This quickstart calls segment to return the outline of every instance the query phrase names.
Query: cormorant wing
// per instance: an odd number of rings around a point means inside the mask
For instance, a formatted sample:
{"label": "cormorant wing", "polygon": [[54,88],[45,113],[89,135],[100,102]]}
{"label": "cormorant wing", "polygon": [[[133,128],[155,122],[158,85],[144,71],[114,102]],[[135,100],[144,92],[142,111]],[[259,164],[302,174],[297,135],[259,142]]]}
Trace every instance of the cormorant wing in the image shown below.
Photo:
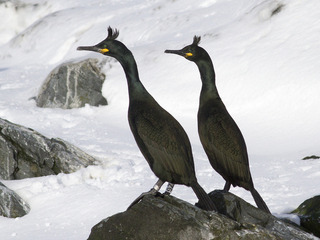
{"label": "cormorant wing", "polygon": [[205,122],[201,122],[204,126],[199,126],[199,134],[207,137],[202,137],[205,141],[201,140],[207,154],[210,155],[210,161],[214,161],[215,169],[225,178],[231,178],[230,182],[239,181],[248,181],[247,177],[251,178],[250,172],[248,175],[249,167],[247,152],[244,139],[237,125],[227,111],[224,105],[216,105],[207,110]]}
{"label": "cormorant wing", "polygon": [[[141,151],[149,163],[151,168],[158,177],[161,178],[160,174],[171,175],[171,183],[179,183],[190,184],[183,179],[190,179],[190,174],[194,175],[194,166],[189,139],[180,124],[168,113],[163,109],[160,110],[154,107],[145,108],[131,120],[131,127],[134,127],[136,132],[135,138]],[[169,181],[168,179],[164,179],[162,180]]]}

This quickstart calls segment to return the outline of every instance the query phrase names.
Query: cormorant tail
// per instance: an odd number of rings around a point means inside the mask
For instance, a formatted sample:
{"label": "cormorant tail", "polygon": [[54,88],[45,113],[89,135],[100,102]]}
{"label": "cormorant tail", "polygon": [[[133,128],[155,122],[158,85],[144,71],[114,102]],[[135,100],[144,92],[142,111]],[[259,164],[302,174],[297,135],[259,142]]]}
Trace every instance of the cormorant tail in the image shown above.
{"label": "cormorant tail", "polygon": [[250,191],[253,197],[255,202],[259,209],[264,210],[266,212],[271,214],[270,210],[269,209],[264,201],[260,195],[256,190],[257,189],[253,188],[251,189],[250,190]]}
{"label": "cormorant tail", "polygon": [[205,210],[210,211],[214,211],[218,212],[217,208],[216,207],[213,202],[203,188],[196,182],[194,182],[191,186],[192,188],[199,200],[199,203],[204,206]]}

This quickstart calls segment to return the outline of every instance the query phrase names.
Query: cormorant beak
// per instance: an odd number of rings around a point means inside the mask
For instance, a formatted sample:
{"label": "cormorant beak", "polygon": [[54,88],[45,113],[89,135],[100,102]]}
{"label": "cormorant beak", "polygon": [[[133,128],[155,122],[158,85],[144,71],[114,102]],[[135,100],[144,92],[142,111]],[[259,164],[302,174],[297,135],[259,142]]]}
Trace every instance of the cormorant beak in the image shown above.
{"label": "cormorant beak", "polygon": [[109,51],[107,48],[103,49],[99,48],[95,46],[80,46],[76,49],[81,51],[83,50],[87,51],[91,51],[101,53],[103,54]]}
{"label": "cormorant beak", "polygon": [[176,54],[182,56],[186,58],[192,56],[192,53],[187,53],[181,50],[165,50],[165,53],[169,53]]}
{"label": "cormorant beak", "polygon": [[165,54],[166,53],[176,54],[181,56],[185,56],[185,53],[180,50],[165,50]]}

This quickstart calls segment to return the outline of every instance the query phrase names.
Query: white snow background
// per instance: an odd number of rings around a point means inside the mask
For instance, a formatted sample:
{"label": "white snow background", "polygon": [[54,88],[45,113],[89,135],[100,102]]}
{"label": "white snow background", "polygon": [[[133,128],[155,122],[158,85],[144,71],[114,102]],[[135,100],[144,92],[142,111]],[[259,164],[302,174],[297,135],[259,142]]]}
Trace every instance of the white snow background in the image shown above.
{"label": "white snow background", "polygon": [[[104,218],[125,210],[128,206],[141,192],[149,190],[157,180],[136,145],[127,121],[128,94],[125,76],[121,65],[113,59],[110,67],[105,67],[106,79],[103,88],[103,94],[109,102],[108,106],[95,107],[89,106],[70,110],[38,108],[33,99],[45,78],[53,68],[62,63],[73,59],[93,57],[104,58],[101,54],[75,51],[79,45],[96,45],[107,36],[107,26],[121,30],[119,38],[133,53],[138,65],[141,81],[158,102],[182,124],[191,139],[198,181],[207,192],[223,188],[224,180],[212,169],[198,139],[196,119],[201,81],[196,65],[178,56],[163,53],[165,49],[179,49],[191,43],[195,34],[203,37],[200,45],[208,51],[214,63],[218,90],[222,99],[243,133],[247,145],[252,176],[256,188],[262,196],[273,214],[277,216],[291,211],[305,200],[320,193],[320,160],[301,161],[304,156],[320,154],[320,106],[320,1],[316,0],[153,0],[146,1],[90,0],[21,0],[26,3],[24,8],[16,8],[12,2],[0,5],[0,117],[33,129],[48,137],[59,137],[70,142],[102,162],[100,166],[91,166],[76,173],[2,182],[17,193],[32,207],[30,213],[22,218],[12,219],[0,217],[0,239],[40,239],[87,239],[93,226]],[[175,186],[172,195],[192,203],[198,202],[191,188],[185,186]],[[231,188],[231,192],[255,205],[250,193],[241,188]],[[278,8],[281,12],[273,13]]]}

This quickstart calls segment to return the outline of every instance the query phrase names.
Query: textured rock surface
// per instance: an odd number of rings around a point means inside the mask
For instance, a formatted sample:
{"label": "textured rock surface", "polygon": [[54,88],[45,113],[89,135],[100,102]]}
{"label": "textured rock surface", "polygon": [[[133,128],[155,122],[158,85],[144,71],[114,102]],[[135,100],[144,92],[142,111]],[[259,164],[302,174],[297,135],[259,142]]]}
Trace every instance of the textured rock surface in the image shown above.
{"label": "textured rock surface", "polygon": [[54,108],[60,108],[67,109],[84,107],[86,103],[93,106],[108,105],[107,100],[102,95],[101,91],[105,76],[101,71],[103,63],[96,59],[91,58],[78,62],[71,62],[65,63],[55,68],[48,76],[42,86],[36,99],[37,105],[39,107]]}
{"label": "textured rock surface", "polygon": [[21,217],[29,213],[30,209],[29,205],[17,194],[13,191],[9,189],[3,184],[0,181],[0,216],[2,216],[12,218]]}
{"label": "textured rock surface", "polygon": [[[270,215],[252,206],[241,199],[229,193],[220,193],[212,197],[219,206],[219,211],[222,210],[227,215],[240,221],[236,221],[218,213],[204,211],[188,203],[171,196],[157,197],[147,196],[139,203],[135,205],[129,210],[114,215],[103,220],[92,228],[89,240],[112,239],[195,239],[314,239],[312,235],[281,221]],[[233,202],[231,199],[237,199]]]}
{"label": "textured rock surface", "polygon": [[214,202],[220,213],[242,224],[252,224],[257,225],[262,227],[271,233],[284,239],[313,239],[312,235],[307,234],[299,228],[295,226],[285,222],[253,206],[242,199],[231,193],[225,193],[222,191],[216,190],[208,194]]}
{"label": "textured rock surface", "polygon": [[301,226],[303,227],[314,234],[315,236],[320,237],[320,196],[318,195],[305,201],[301,204],[300,204],[298,208],[291,213],[293,213],[297,214],[300,218],[301,222]]}
{"label": "textured rock surface", "polygon": [[14,124],[0,118],[0,179],[20,179],[34,177],[57,174],[62,172],[69,173],[79,170],[80,168],[95,164],[96,160],[78,148],[67,142],[60,139],[50,139],[31,129],[26,128],[22,126]]}

